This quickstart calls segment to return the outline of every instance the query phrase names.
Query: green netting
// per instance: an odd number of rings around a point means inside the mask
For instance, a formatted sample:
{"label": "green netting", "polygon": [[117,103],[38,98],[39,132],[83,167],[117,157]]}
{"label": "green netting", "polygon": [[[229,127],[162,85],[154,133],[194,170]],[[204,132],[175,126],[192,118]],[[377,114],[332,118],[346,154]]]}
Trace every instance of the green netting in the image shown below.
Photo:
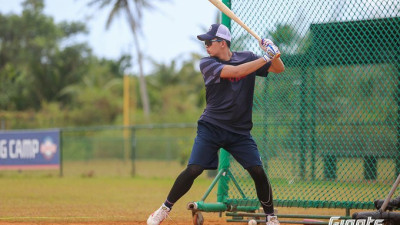
{"label": "green netting", "polygon": [[[135,173],[135,164],[148,164],[154,161],[167,163],[179,160],[180,165],[185,165],[190,155],[190,148],[193,144],[194,138],[196,134],[196,124],[156,124],[128,126],[105,126],[93,127],[65,128],[61,129],[61,138],[62,160],[63,164],[62,171],[67,176],[71,175],[82,174],[87,171],[91,171],[100,176],[119,176],[140,175]],[[162,172],[162,177],[166,174]],[[153,165],[160,165],[158,163]]]}
{"label": "green netting", "polygon": [[[258,144],[266,170],[272,185],[277,206],[323,207],[346,208],[372,208],[374,199],[385,198],[400,171],[400,56],[400,4],[398,0],[373,1],[361,0],[337,1],[255,0],[250,1],[232,0],[231,7],[235,14],[260,36],[270,38],[279,46],[286,69],[283,74],[270,74],[267,79],[257,78],[253,117],[254,125],[252,133]],[[244,170],[232,158],[230,170],[240,185],[241,191],[229,181],[228,201],[236,201],[246,199],[257,199],[253,183]],[[231,21],[232,50],[249,50],[261,54],[257,41],[236,23]]]}

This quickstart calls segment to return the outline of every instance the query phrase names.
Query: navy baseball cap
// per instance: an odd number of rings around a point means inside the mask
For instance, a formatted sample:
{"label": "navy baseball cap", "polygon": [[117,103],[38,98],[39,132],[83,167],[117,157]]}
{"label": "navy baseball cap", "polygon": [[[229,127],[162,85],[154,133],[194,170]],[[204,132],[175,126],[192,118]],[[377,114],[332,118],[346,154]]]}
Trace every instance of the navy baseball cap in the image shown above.
{"label": "navy baseball cap", "polygon": [[221,38],[230,42],[231,40],[231,34],[229,30],[225,25],[221,24],[212,24],[209,29],[207,33],[200,35],[197,36],[198,39],[202,41],[207,40],[211,40],[217,37],[220,38]]}

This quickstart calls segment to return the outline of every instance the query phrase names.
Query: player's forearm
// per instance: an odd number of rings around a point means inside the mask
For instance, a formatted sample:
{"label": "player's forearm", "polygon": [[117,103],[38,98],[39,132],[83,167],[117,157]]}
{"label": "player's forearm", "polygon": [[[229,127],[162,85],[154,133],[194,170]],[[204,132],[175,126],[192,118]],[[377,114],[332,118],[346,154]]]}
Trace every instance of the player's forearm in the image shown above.
{"label": "player's forearm", "polygon": [[285,69],[284,65],[281,59],[279,58],[281,57],[277,57],[273,59],[270,67],[268,70],[270,72],[276,73],[280,73],[284,71]]}
{"label": "player's forearm", "polygon": [[236,66],[232,65],[225,65],[222,70],[220,76],[222,78],[237,78],[246,76],[254,72],[264,65],[266,64],[266,62],[263,58],[259,58],[259,59],[245,63]]}

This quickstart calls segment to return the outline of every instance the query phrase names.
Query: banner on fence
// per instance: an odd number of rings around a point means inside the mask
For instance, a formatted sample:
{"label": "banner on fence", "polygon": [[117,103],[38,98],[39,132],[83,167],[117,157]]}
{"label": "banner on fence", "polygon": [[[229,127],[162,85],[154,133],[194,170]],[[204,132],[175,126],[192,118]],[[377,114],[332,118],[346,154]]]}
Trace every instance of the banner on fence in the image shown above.
{"label": "banner on fence", "polygon": [[0,170],[13,170],[36,169],[60,169],[60,130],[41,130],[39,131],[12,131],[0,132]]}

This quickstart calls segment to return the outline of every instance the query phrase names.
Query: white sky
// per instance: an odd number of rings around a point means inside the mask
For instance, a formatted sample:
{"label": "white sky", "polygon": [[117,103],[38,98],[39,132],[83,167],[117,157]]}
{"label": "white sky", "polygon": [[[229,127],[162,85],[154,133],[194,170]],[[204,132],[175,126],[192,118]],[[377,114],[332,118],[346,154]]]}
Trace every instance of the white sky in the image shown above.
{"label": "white sky", "polygon": [[[196,38],[196,35],[204,32],[215,20],[217,14],[217,10],[208,0],[152,0],[157,9],[152,11],[145,11],[142,26],[143,34],[141,38],[141,47],[145,55],[160,63],[168,63],[173,59],[183,59],[189,57],[190,53],[195,52],[206,54],[202,46]],[[110,8],[99,11],[91,9],[85,5],[90,0],[45,0],[45,14],[53,17],[56,22],[65,21],[88,21],[87,26],[89,33],[83,40],[87,42],[93,50],[95,55],[111,59],[116,59],[124,53],[130,53],[135,57],[133,38],[125,19],[125,17],[121,16],[115,19],[109,30],[104,29],[106,21]],[[0,0],[0,12],[3,14],[14,13],[19,15],[22,9],[21,4],[24,0]],[[147,63],[144,65],[146,74],[151,72],[151,64]],[[133,66],[133,71],[137,72],[137,67]],[[91,14],[92,18],[88,19]]]}

